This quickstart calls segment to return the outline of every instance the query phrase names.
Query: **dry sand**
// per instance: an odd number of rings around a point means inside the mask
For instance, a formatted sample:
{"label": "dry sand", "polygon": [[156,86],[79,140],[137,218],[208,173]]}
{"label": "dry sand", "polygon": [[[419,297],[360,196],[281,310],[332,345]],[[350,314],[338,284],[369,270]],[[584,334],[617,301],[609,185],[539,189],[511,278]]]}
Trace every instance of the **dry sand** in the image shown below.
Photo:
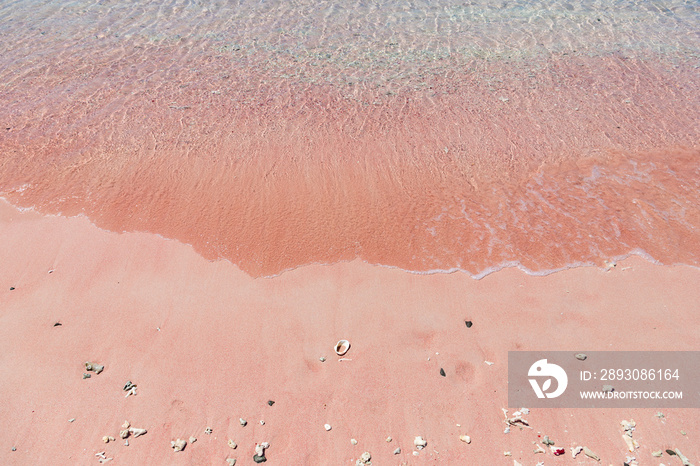
{"label": "dry sand", "polygon": [[[700,270],[686,266],[657,266],[632,257],[608,273],[598,268],[578,268],[542,277],[528,276],[516,269],[503,270],[476,282],[464,273],[419,275],[356,261],[328,266],[306,266],[270,279],[253,279],[226,261],[209,262],[185,245],[150,234],[105,232],[81,217],[67,218],[18,211],[3,202],[0,206],[1,357],[3,400],[0,421],[4,431],[0,452],[3,464],[99,464],[95,453],[105,451],[115,464],[223,464],[229,456],[251,465],[256,442],[269,442],[269,464],[353,464],[365,450],[371,452],[375,464],[512,464],[513,458],[526,465],[555,458],[531,453],[539,431],[563,446],[587,445],[602,457],[602,464],[621,464],[626,454],[619,421],[632,418],[639,424],[634,436],[642,446],[635,454],[642,464],[657,464],[650,451],[676,447],[696,462],[700,461],[700,424],[695,410],[666,410],[664,421],[655,417],[656,410],[533,410],[527,418],[534,429],[504,433],[502,408],[507,407],[507,350],[698,350]],[[124,419],[149,431],[144,437],[104,444],[103,435],[117,436]],[[345,361],[338,361],[332,346],[342,337],[353,343]],[[172,452],[169,441],[194,436],[199,440],[180,453]],[[105,365],[103,373],[83,380],[85,360]],[[428,440],[427,448],[414,457],[413,438],[419,435]],[[559,464],[595,464],[581,455],[573,461],[568,454]],[[136,396],[125,397],[122,387],[129,380],[138,386]],[[460,433],[472,436],[470,445],[458,441]],[[227,446],[228,438],[239,444],[235,451]],[[681,464],[667,456],[665,464]]]}

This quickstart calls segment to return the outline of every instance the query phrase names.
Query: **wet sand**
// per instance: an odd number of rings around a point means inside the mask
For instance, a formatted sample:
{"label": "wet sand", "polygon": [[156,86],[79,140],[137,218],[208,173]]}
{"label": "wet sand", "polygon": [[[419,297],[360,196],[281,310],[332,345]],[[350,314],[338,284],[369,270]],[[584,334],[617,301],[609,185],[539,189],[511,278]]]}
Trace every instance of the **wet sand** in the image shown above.
{"label": "wet sand", "polygon": [[[4,388],[0,422],[5,433],[0,448],[4,464],[98,464],[95,453],[105,451],[115,464],[224,464],[224,458],[238,458],[238,464],[252,464],[255,442],[269,442],[269,464],[352,464],[366,450],[377,464],[510,464],[554,461],[551,455],[532,454],[538,433],[549,436],[562,446],[586,445],[603,458],[600,464],[621,464],[627,454],[619,421],[632,418],[638,423],[635,437],[642,447],[634,453],[641,464],[652,464],[651,451],[677,447],[696,464],[700,459],[700,423],[692,410],[664,410],[665,420],[654,417],[657,410],[637,409],[599,410],[534,410],[526,417],[533,428],[504,434],[503,408],[507,407],[507,350],[697,350],[700,344],[697,329],[700,322],[700,270],[689,266],[657,266],[633,256],[609,271],[588,266],[537,278],[509,268],[476,281],[463,273],[421,275],[355,261],[301,267],[273,278],[252,278],[226,261],[207,261],[190,246],[147,233],[116,233],[100,230],[83,217],[68,218],[18,211],[4,202],[0,204],[0,295],[0,374]],[[148,431],[147,435],[104,445],[102,436],[117,436],[124,419]],[[199,440],[180,453],[172,452],[169,441],[194,436]],[[333,344],[343,337],[353,345],[342,362],[333,352]],[[82,380],[85,360],[105,365],[104,372]],[[419,435],[428,440],[428,447],[413,457],[413,438]],[[596,464],[581,455],[574,460],[568,455],[555,461],[565,464]],[[122,388],[128,379],[138,386],[136,395],[126,398]],[[472,444],[460,443],[459,434],[471,435]],[[226,446],[229,437],[239,445],[235,451]],[[666,457],[658,461],[673,465],[679,460]]]}

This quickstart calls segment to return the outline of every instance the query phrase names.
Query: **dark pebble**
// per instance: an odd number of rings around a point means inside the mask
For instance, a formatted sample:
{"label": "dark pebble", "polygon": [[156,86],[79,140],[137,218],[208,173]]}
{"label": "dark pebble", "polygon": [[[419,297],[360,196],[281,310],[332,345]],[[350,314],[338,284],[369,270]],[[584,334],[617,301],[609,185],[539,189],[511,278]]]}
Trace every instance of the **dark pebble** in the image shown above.
{"label": "dark pebble", "polygon": [[12,450],[13,452],[16,451],[16,447],[12,447]]}
{"label": "dark pebble", "polygon": [[446,377],[446,374],[443,368],[441,368],[440,371],[440,375],[444,377]]}
{"label": "dark pebble", "polygon": [[15,287],[12,287],[11,285],[10,290],[10,291],[15,290]]}
{"label": "dark pebble", "polygon": [[261,456],[255,455],[253,457],[254,462],[257,463],[262,463],[267,461],[267,460],[265,456]]}
{"label": "dark pebble", "polygon": [[57,322],[53,324],[53,327],[62,326],[62,323],[58,322]]}
{"label": "dark pebble", "polygon": [[467,328],[471,328],[473,324],[472,321],[465,321],[465,323],[467,327]]}
{"label": "dark pebble", "polygon": [[676,455],[675,451],[668,449],[667,448],[666,453],[671,456],[675,456]]}
{"label": "dark pebble", "polygon": [[272,400],[270,400],[267,402],[269,406],[273,406],[275,402]]}

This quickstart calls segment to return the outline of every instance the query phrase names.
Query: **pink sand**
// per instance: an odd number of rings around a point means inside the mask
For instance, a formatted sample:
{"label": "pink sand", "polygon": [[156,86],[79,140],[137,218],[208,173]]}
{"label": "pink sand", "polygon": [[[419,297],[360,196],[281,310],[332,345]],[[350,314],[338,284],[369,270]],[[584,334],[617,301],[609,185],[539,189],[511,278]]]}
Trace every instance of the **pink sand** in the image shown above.
{"label": "pink sand", "polygon": [[[19,212],[3,202],[0,206],[0,330],[0,375],[4,388],[0,424],[3,428],[0,456],[4,464],[97,464],[95,453],[103,451],[117,464],[223,464],[226,457],[238,458],[238,465],[252,464],[255,442],[269,442],[268,464],[352,464],[366,450],[377,464],[499,464],[553,462],[552,456],[531,453],[539,432],[564,446],[586,445],[603,458],[601,464],[621,464],[627,454],[618,422],[632,418],[638,423],[635,437],[642,447],[634,453],[642,464],[652,464],[651,451],[676,447],[697,463],[700,459],[700,421],[693,409],[664,410],[664,421],[648,409],[536,409],[527,417],[533,429],[504,434],[502,407],[507,407],[507,350],[697,350],[700,346],[700,270],[687,266],[656,266],[632,257],[611,270],[579,268],[537,278],[509,268],[477,281],[462,273],[419,275],[356,261],[328,266],[305,266],[271,279],[253,279],[226,261],[208,262],[186,245],[150,234],[118,234],[100,230],[83,218],[43,217],[33,212]],[[102,436],[117,436],[124,419],[149,431],[144,437],[104,445]],[[332,348],[341,337],[353,343],[346,360],[339,362]],[[103,373],[82,380],[85,360],[106,365]],[[194,436],[199,440],[180,453],[172,452],[169,441]],[[582,455],[573,461],[567,453],[556,464],[596,464]],[[420,434],[429,446],[413,457],[413,439]],[[128,379],[138,386],[137,395],[126,398],[122,388]],[[459,441],[460,433],[472,436],[471,445]],[[240,445],[234,451],[227,446],[228,438]]]}

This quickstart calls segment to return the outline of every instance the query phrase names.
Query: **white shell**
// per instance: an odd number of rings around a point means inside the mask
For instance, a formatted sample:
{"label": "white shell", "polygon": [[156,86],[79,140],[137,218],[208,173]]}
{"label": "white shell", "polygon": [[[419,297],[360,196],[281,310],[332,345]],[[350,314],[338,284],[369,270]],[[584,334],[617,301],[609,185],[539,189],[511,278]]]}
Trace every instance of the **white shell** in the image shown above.
{"label": "white shell", "polygon": [[147,430],[145,429],[139,428],[135,428],[131,427],[130,429],[129,427],[129,431],[134,437],[138,437],[147,433]]}
{"label": "white shell", "polygon": [[341,356],[345,354],[346,354],[350,347],[350,342],[346,340],[339,340],[336,344],[334,349],[337,355]]}
{"label": "white shell", "polygon": [[177,439],[176,441],[171,441],[171,445],[172,449],[176,452],[180,452],[183,451],[187,443],[186,441],[181,439]]}
{"label": "white shell", "polygon": [[417,436],[414,440],[414,444],[418,450],[423,449],[427,445],[427,441],[422,438],[421,436]]}
{"label": "white shell", "polygon": [[330,431],[332,427],[331,426],[330,424],[325,424],[324,427],[326,431]]}

